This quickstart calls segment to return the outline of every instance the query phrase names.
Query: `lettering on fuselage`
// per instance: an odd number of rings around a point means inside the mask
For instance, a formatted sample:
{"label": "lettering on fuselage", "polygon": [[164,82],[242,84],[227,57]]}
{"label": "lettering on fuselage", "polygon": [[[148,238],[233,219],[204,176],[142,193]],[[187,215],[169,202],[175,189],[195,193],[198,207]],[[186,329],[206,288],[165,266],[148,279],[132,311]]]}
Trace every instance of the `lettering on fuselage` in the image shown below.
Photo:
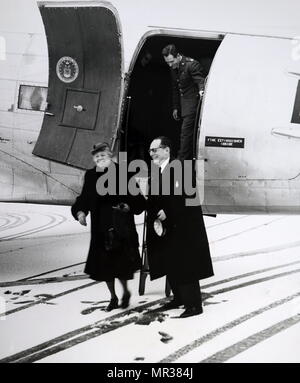
{"label": "lettering on fuselage", "polygon": [[244,138],[226,137],[220,137],[206,136],[205,139],[205,146],[210,147],[220,147],[239,148],[244,148],[245,144],[245,140]]}

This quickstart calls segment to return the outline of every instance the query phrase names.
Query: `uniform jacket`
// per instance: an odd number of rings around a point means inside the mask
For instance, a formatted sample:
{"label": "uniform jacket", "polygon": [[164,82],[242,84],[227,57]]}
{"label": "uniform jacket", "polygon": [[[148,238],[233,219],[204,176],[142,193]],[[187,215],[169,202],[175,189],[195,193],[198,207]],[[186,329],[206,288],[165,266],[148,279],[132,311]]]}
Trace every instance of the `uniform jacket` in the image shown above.
{"label": "uniform jacket", "polygon": [[204,89],[204,84],[205,78],[204,71],[202,67],[199,62],[193,59],[188,57],[182,56],[182,60],[180,61],[178,69],[171,69],[172,86],[172,90],[173,108],[181,111],[181,116],[183,117],[196,112],[197,107],[199,100],[199,91]]}
{"label": "uniform jacket", "polygon": [[[96,186],[98,179],[103,176],[103,172],[97,172],[95,167],[85,172],[84,182],[81,194],[77,198],[71,209],[73,216],[77,220],[77,213],[82,210],[87,216],[90,212],[91,218],[91,235],[90,244],[85,271],[93,279],[100,281],[109,281],[116,277],[122,279],[131,279],[133,272],[137,270],[140,266],[139,243],[134,221],[134,214],[139,214],[145,209],[145,200],[142,194],[136,196],[126,195],[107,195],[101,196],[97,193]],[[110,252],[106,251],[107,234],[109,229],[116,226],[117,222],[118,229],[123,228],[121,235],[125,238],[124,245],[121,250]],[[130,208],[130,213],[118,213],[116,216],[116,210],[112,208],[122,202],[128,204]],[[118,190],[118,176],[119,166],[115,164],[117,170],[116,175],[116,190]],[[128,180],[130,179],[130,175],[128,175]]]}
{"label": "uniform jacket", "polygon": [[[156,196],[151,194],[151,190],[149,190],[148,205],[147,230],[147,250],[151,279],[156,279],[166,275],[170,276],[179,283],[187,283],[212,276],[213,271],[208,242],[202,214],[201,206],[186,206],[186,200],[187,196],[183,191],[180,195],[176,195],[176,189],[182,191],[182,179],[176,177],[174,173],[170,172],[170,195],[162,195],[162,191]],[[155,232],[153,228],[153,223],[160,209],[163,209],[168,219],[163,222],[166,228],[166,233],[163,237],[159,237]],[[164,177],[166,171],[170,170],[170,165],[167,165],[161,176]]]}

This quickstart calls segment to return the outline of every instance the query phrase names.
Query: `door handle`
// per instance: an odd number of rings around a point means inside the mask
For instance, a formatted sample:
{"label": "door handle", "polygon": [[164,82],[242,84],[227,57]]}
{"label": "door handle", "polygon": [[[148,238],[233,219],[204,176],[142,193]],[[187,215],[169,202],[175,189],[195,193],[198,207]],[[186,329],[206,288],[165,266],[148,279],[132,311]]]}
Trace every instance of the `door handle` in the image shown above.
{"label": "door handle", "polygon": [[74,105],[73,108],[77,110],[76,111],[80,113],[80,112],[85,111],[85,110],[82,105]]}

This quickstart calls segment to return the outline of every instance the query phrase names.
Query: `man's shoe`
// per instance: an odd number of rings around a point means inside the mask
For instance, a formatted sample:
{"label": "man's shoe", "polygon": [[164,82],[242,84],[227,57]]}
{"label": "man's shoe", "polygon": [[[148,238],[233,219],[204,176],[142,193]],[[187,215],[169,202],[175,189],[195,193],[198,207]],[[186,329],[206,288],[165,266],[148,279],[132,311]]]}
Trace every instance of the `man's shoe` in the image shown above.
{"label": "man's shoe", "polygon": [[112,298],[110,301],[110,302],[106,308],[105,311],[109,312],[113,310],[114,309],[118,308],[118,298]]}
{"label": "man's shoe", "polygon": [[165,311],[173,309],[178,308],[181,304],[178,300],[174,299],[160,307],[160,310]]}
{"label": "man's shoe", "polygon": [[180,316],[180,318],[186,318],[192,316],[198,315],[203,313],[203,311],[202,307],[194,307],[196,306],[187,308],[186,309]]}
{"label": "man's shoe", "polygon": [[131,295],[128,291],[128,293],[124,294],[122,298],[121,304],[121,308],[124,309],[128,307],[129,305],[129,303]]}

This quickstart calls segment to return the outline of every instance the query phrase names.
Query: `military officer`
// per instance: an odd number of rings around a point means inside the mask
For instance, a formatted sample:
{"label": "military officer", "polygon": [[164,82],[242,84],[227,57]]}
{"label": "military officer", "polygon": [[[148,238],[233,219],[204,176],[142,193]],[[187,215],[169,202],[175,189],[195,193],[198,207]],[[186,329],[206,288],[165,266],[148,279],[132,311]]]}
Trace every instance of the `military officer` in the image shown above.
{"label": "military officer", "polygon": [[193,143],[194,127],[198,104],[203,95],[205,77],[203,69],[198,61],[188,57],[186,57],[177,52],[177,50],[174,44],[170,44],[163,48],[162,53],[165,61],[171,69],[172,87],[173,111],[173,117],[176,121],[182,118],[182,122],[180,138],[180,146],[178,154],[178,158],[181,160],[191,160],[193,155]]}

